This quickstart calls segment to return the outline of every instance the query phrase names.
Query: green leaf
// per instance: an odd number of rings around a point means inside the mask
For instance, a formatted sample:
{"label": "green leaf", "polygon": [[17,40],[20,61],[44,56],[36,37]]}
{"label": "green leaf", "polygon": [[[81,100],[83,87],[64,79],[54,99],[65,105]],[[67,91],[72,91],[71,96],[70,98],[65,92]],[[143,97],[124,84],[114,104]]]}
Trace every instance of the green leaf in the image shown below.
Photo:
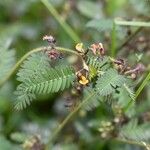
{"label": "green leaf", "polygon": [[129,102],[131,97],[132,100],[135,100],[135,94],[133,90],[134,89],[132,89],[128,87],[127,87],[129,89],[126,89],[126,87],[123,85],[120,89],[118,94],[117,92],[114,96],[114,99],[115,97],[118,101],[118,103],[121,107],[125,107]]}
{"label": "green leaf", "polygon": [[88,56],[87,60],[86,61],[86,62],[88,65],[93,67],[98,70],[103,70],[104,67],[106,70],[106,65],[108,67],[109,62],[109,58],[105,56],[102,58],[100,58],[96,56]]}
{"label": "green leaf", "polygon": [[128,93],[129,97],[134,101],[135,101],[135,94],[133,90],[134,89],[129,88],[127,84],[124,84],[123,86],[124,90]]}
{"label": "green leaf", "polygon": [[[89,111],[99,106],[101,101],[99,95],[97,95],[96,91],[91,87],[88,87],[84,88],[83,96],[84,94],[83,99],[83,100],[87,98],[88,97],[90,97],[84,104],[82,107],[83,110]],[[92,95],[94,96],[91,96]]]}
{"label": "green leaf", "polygon": [[75,78],[75,73],[73,68],[69,66],[64,66],[54,67],[52,68],[49,64],[49,62],[44,54],[40,53],[39,54],[35,54],[28,58],[29,59],[25,61],[17,75],[18,75],[18,80],[22,82],[17,88],[15,94],[17,97],[17,99],[15,107],[17,110],[25,108],[29,105],[33,99],[36,99],[36,96],[40,94],[45,94],[54,93],[59,91],[63,91],[65,89],[70,87],[73,82]]}
{"label": "green leaf", "polygon": [[67,67],[61,68],[57,67],[59,68],[51,68],[48,70],[47,70],[44,72],[37,74],[37,76],[33,77],[26,85],[25,91],[29,92],[33,93],[32,92],[40,94],[45,94],[57,92],[61,90],[61,91],[65,89],[65,88],[69,88],[71,82],[73,82],[74,77],[74,73],[72,68],[71,67]]}
{"label": "green leaf", "polygon": [[24,61],[23,65],[21,65],[21,69],[18,71],[17,75],[17,77],[18,75],[17,80],[21,82],[26,82],[26,80],[28,80],[40,72],[46,69],[46,68],[50,68],[51,67],[50,64],[48,57],[45,57],[47,56],[43,53],[36,53],[38,54],[33,54],[28,58],[26,58],[28,59]]}
{"label": "green leaf", "polygon": [[96,83],[96,89],[100,95],[105,96],[111,94],[113,91],[114,93],[116,89],[114,88],[118,88],[120,87],[126,82],[126,78],[122,75],[119,75],[117,71],[113,69],[109,69],[109,70],[105,72],[102,76],[99,77]]}

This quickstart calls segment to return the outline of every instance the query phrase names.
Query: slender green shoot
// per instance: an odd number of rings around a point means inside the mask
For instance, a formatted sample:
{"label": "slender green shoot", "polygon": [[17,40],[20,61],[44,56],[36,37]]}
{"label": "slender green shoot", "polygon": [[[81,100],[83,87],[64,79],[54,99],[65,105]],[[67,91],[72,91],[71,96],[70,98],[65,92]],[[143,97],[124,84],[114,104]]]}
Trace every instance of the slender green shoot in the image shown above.
{"label": "slender green shoot", "polygon": [[[137,98],[140,94],[144,88],[148,83],[150,79],[150,72],[149,72],[146,77],[141,84],[137,90],[135,96],[135,101]],[[127,111],[132,104],[133,102],[133,100],[130,100],[126,107],[124,109],[125,113]]]}
{"label": "slender green shoot", "polygon": [[134,21],[127,21],[116,19],[114,20],[116,25],[127,26],[136,26],[139,27],[137,26],[142,27],[150,27],[150,22]]}

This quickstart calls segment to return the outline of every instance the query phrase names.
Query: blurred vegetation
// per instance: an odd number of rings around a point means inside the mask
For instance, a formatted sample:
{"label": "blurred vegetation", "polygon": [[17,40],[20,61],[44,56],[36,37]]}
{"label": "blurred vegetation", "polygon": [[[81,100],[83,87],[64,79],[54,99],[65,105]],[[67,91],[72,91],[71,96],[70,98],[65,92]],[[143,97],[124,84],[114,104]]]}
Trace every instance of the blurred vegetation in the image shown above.
{"label": "blurred vegetation", "polygon": [[[10,71],[18,60],[32,49],[47,45],[42,39],[44,35],[53,35],[56,39],[57,45],[75,50],[75,45],[79,42],[83,42],[86,47],[90,46],[93,43],[99,42],[103,43],[105,49],[107,54],[113,57],[125,59],[129,66],[134,66],[138,63],[143,63],[146,69],[144,73],[140,75],[134,83],[136,98],[136,102],[132,103],[128,111],[123,112],[127,122],[125,125],[119,124],[116,127],[114,122],[120,119],[120,115],[124,110],[129,102],[127,93],[122,92],[118,95],[114,95],[114,99],[120,99],[113,104],[110,98],[106,96],[106,103],[102,103],[96,108],[89,112],[82,110],[78,112],[79,117],[75,117],[69,122],[65,126],[51,147],[54,150],[80,150],[84,149],[91,150],[91,149],[100,150],[104,149],[113,150],[150,149],[150,120],[150,87],[149,76],[146,76],[150,69],[150,1],[148,0],[59,0],[0,0],[0,84],[4,81]],[[64,107],[65,101],[62,92],[51,94],[44,96],[37,96],[30,106],[20,111],[14,110],[14,103],[16,99],[14,92],[19,83],[16,79],[16,71],[0,88],[0,150],[18,150],[22,149],[35,150],[43,150],[45,146],[51,137],[55,129],[70,112]],[[63,58],[59,63],[66,64],[66,62]],[[115,136],[117,131],[122,139]],[[145,83],[141,82],[146,78]]]}

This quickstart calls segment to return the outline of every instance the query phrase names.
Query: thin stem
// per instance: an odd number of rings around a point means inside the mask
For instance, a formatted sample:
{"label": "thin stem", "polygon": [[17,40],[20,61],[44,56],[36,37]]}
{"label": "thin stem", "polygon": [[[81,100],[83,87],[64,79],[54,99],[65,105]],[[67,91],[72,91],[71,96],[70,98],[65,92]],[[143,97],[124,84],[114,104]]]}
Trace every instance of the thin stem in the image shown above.
{"label": "thin stem", "polygon": [[50,148],[52,141],[53,143],[56,138],[58,134],[64,127],[68,122],[80,109],[90,98],[96,94],[94,91],[91,95],[90,95],[84,100],[70,113],[69,114],[62,122],[56,129],[52,135],[52,138],[51,136],[47,144],[46,150],[50,150],[48,149]]}
{"label": "thin stem", "polygon": [[143,81],[142,83],[139,87],[136,92],[135,98],[137,98],[140,94],[141,92],[147,84],[150,79],[150,72],[149,72],[146,77]]}
{"label": "thin stem", "polygon": [[[49,49],[52,47],[48,46],[50,47],[40,47],[32,50],[27,53],[22,57],[21,58],[10,71],[6,77],[0,82],[0,87],[8,80],[9,80],[10,77],[15,73],[18,68],[27,57],[34,53],[45,50],[45,49]],[[66,52],[74,54],[79,56],[80,57],[81,57],[78,53],[70,49],[62,48],[64,47],[54,47],[59,51]]]}
{"label": "thin stem", "polygon": [[81,55],[75,51],[67,48],[61,47],[55,47],[55,49],[57,49],[59,51],[71,53],[79,56],[80,58],[81,56]]}
{"label": "thin stem", "polygon": [[146,142],[139,142],[125,139],[117,138],[116,139],[117,141],[129,144],[134,145],[140,146],[146,148],[150,146],[150,145],[145,143]]}
{"label": "thin stem", "polygon": [[[137,98],[140,94],[149,81],[150,79],[150,72],[149,72],[146,77],[141,84],[137,90],[135,96],[135,101]],[[125,106],[124,111],[127,111],[133,102],[134,101],[130,100],[126,107]]]}
{"label": "thin stem", "polygon": [[[50,139],[47,145],[47,149],[48,150],[48,148],[49,148],[51,144],[55,139],[58,134],[68,122],[79,110],[90,98],[96,94],[95,92],[93,93],[88,97],[74,109],[64,120],[56,129],[53,134],[51,138],[50,136]],[[150,73],[149,73],[138,89],[136,93],[136,95],[135,97],[136,99],[141,92],[150,79]],[[138,144],[139,145],[145,146],[143,145],[145,144],[140,144],[142,143]],[[129,143],[131,144],[134,142]]]}
{"label": "thin stem", "polygon": [[133,26],[146,27],[150,27],[150,22],[134,21],[127,21],[115,19],[114,22],[115,20],[115,24],[125,26]]}
{"label": "thin stem", "polygon": [[50,1],[46,0],[41,0],[41,1],[47,8],[57,21],[62,27],[70,37],[71,39],[77,43],[80,42],[80,38],[78,36],[73,30],[65,21],[59,14],[55,8]]}

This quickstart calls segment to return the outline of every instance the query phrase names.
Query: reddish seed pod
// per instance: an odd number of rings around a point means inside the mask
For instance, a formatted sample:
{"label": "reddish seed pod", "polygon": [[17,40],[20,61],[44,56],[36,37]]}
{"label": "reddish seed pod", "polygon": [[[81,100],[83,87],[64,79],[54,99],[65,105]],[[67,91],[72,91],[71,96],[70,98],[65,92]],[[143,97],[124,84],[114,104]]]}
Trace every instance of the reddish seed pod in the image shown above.
{"label": "reddish seed pod", "polygon": [[55,49],[53,49],[47,52],[49,58],[52,59],[56,60],[56,59],[60,57],[60,53]]}
{"label": "reddish seed pod", "polygon": [[115,64],[120,65],[124,65],[125,63],[125,61],[124,60],[119,58],[120,59],[114,60],[114,62]]}
{"label": "reddish seed pod", "polygon": [[97,54],[102,56],[103,54],[104,56],[105,51],[103,46],[102,43],[95,43],[90,46],[90,50],[92,50],[93,54],[96,55],[97,55]]}
{"label": "reddish seed pod", "polygon": [[145,68],[146,67],[142,64],[137,64],[134,69],[129,70],[124,73],[128,75],[129,74],[134,74],[132,73],[137,74],[138,74],[142,72],[144,72]]}

